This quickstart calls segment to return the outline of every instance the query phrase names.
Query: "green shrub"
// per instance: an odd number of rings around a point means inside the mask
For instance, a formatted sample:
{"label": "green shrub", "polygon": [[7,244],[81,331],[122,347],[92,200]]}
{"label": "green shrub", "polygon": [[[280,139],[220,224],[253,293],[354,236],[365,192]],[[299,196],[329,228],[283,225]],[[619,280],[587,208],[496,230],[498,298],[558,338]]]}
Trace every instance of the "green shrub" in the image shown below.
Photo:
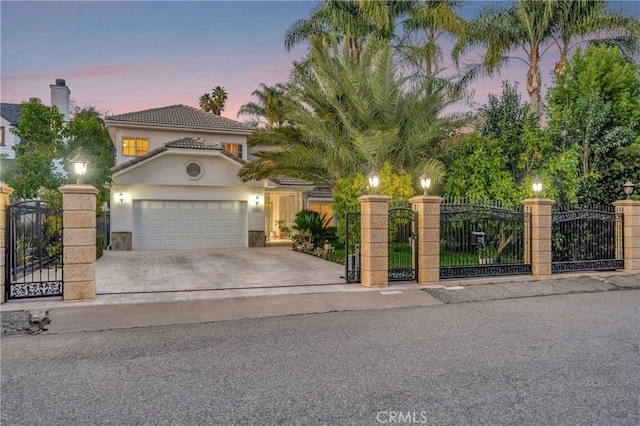
{"label": "green shrub", "polygon": [[104,251],[105,237],[104,235],[97,235],[96,240],[97,240],[96,245],[96,259],[98,259],[103,256]]}
{"label": "green shrub", "polygon": [[324,241],[331,236],[330,225],[332,218],[328,218],[326,214],[320,215],[320,213],[310,210],[302,210],[296,214],[295,223],[293,227],[303,238],[307,237],[309,242],[314,244],[315,247],[320,247]]}

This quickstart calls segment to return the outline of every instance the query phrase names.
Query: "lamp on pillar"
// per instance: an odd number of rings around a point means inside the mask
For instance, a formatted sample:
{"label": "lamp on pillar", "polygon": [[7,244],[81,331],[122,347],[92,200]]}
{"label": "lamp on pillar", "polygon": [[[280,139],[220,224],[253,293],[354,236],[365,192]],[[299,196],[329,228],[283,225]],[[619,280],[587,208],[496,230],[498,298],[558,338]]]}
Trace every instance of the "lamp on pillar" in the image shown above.
{"label": "lamp on pillar", "polygon": [[77,184],[82,184],[82,178],[86,173],[89,162],[87,158],[79,152],[71,161],[75,175],[77,176]]}
{"label": "lamp on pillar", "polygon": [[377,193],[376,192],[376,188],[378,187],[379,183],[379,176],[375,170],[373,170],[368,176],[369,186],[374,189],[373,190],[373,194]]}
{"label": "lamp on pillar", "polygon": [[540,177],[538,176],[536,176],[533,180],[532,186],[536,197],[539,197],[542,190],[542,181]]}
{"label": "lamp on pillar", "polygon": [[424,191],[423,195],[427,195],[428,194],[428,190],[431,184],[431,180],[427,173],[425,171],[420,177],[420,184]]}
{"label": "lamp on pillar", "polygon": [[623,185],[623,189],[625,194],[626,194],[627,199],[629,199],[634,189],[634,184],[629,180],[627,180]]}

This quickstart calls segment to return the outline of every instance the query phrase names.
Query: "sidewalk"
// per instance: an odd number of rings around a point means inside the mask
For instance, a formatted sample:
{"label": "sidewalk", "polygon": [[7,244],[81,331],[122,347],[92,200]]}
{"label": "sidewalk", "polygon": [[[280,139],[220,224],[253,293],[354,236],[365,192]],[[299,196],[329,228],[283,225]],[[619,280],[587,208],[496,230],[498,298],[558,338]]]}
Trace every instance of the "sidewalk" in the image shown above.
{"label": "sidewalk", "polygon": [[621,272],[592,272],[555,275],[551,277],[513,276],[441,281],[440,286],[422,286],[415,283],[393,283],[384,288],[369,288],[356,284],[315,285],[209,291],[148,293],[135,295],[99,295],[94,301],[78,302],[63,302],[56,300],[36,300],[13,301],[0,306],[3,334],[30,333],[37,334],[44,328],[49,333],[62,333],[205,322],[356,310],[366,310],[439,305],[501,299],[587,292],[640,289],[640,275]]}

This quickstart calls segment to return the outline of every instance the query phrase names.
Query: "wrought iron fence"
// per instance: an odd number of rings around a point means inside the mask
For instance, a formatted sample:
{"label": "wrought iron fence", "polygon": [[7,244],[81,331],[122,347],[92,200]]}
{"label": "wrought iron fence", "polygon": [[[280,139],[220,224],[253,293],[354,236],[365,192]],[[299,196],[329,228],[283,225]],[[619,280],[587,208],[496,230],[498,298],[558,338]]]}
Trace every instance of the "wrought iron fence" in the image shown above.
{"label": "wrought iron fence", "polygon": [[345,281],[348,283],[358,283],[361,279],[360,270],[361,224],[361,213],[346,213],[345,226]]}
{"label": "wrought iron fence", "polygon": [[554,206],[552,214],[552,273],[585,270],[610,270],[624,267],[623,240],[623,214],[621,209],[617,210],[614,206]]}
{"label": "wrought iron fence", "polygon": [[440,279],[500,275],[523,274],[531,274],[530,247],[525,245],[530,231],[530,212],[525,212],[522,205],[508,206],[499,203],[473,202],[463,199],[448,199],[441,205],[440,222]]}
{"label": "wrought iron fence", "polygon": [[[103,247],[101,248],[106,249],[110,244],[110,211],[104,211],[102,215],[96,217],[96,235],[103,237],[102,241]],[[97,239],[100,241],[100,238]]]}
{"label": "wrought iron fence", "polygon": [[410,209],[402,208],[389,209],[388,218],[388,281],[408,281],[417,279],[417,254],[416,212]]}
{"label": "wrought iron fence", "polygon": [[26,201],[7,206],[6,248],[6,267],[5,274],[7,299],[52,296],[62,295],[63,288],[62,271],[62,211],[61,206],[42,201]]}

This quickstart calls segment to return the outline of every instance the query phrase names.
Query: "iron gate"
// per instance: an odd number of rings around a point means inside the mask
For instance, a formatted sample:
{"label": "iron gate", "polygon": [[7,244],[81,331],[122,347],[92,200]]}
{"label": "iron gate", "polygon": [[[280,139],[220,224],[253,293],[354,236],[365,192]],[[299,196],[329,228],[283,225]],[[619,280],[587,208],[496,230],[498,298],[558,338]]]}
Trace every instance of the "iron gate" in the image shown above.
{"label": "iron gate", "polygon": [[346,213],[345,228],[345,281],[348,283],[356,283],[360,282],[360,255],[361,233],[361,213]]}
{"label": "iron gate", "polygon": [[616,210],[614,206],[592,206],[588,207],[568,206],[554,206],[552,214],[552,273],[587,270],[609,270],[624,268],[623,239],[623,215],[622,210]]}
{"label": "iron gate", "polygon": [[416,216],[418,214],[410,209],[402,208],[389,209],[388,220],[388,281],[406,281],[417,280],[417,263],[418,249],[417,243]]}
{"label": "iron gate", "polygon": [[62,211],[61,206],[42,201],[26,201],[7,206],[6,244],[6,265],[5,269],[6,287],[6,298],[11,299],[56,296],[61,296],[63,292],[62,265]]}
{"label": "iron gate", "polygon": [[519,274],[531,274],[530,247],[525,244],[530,234],[531,218],[530,212],[524,212],[522,205],[504,206],[498,203],[478,203],[460,199],[448,200],[441,205],[440,222],[440,279]]}

